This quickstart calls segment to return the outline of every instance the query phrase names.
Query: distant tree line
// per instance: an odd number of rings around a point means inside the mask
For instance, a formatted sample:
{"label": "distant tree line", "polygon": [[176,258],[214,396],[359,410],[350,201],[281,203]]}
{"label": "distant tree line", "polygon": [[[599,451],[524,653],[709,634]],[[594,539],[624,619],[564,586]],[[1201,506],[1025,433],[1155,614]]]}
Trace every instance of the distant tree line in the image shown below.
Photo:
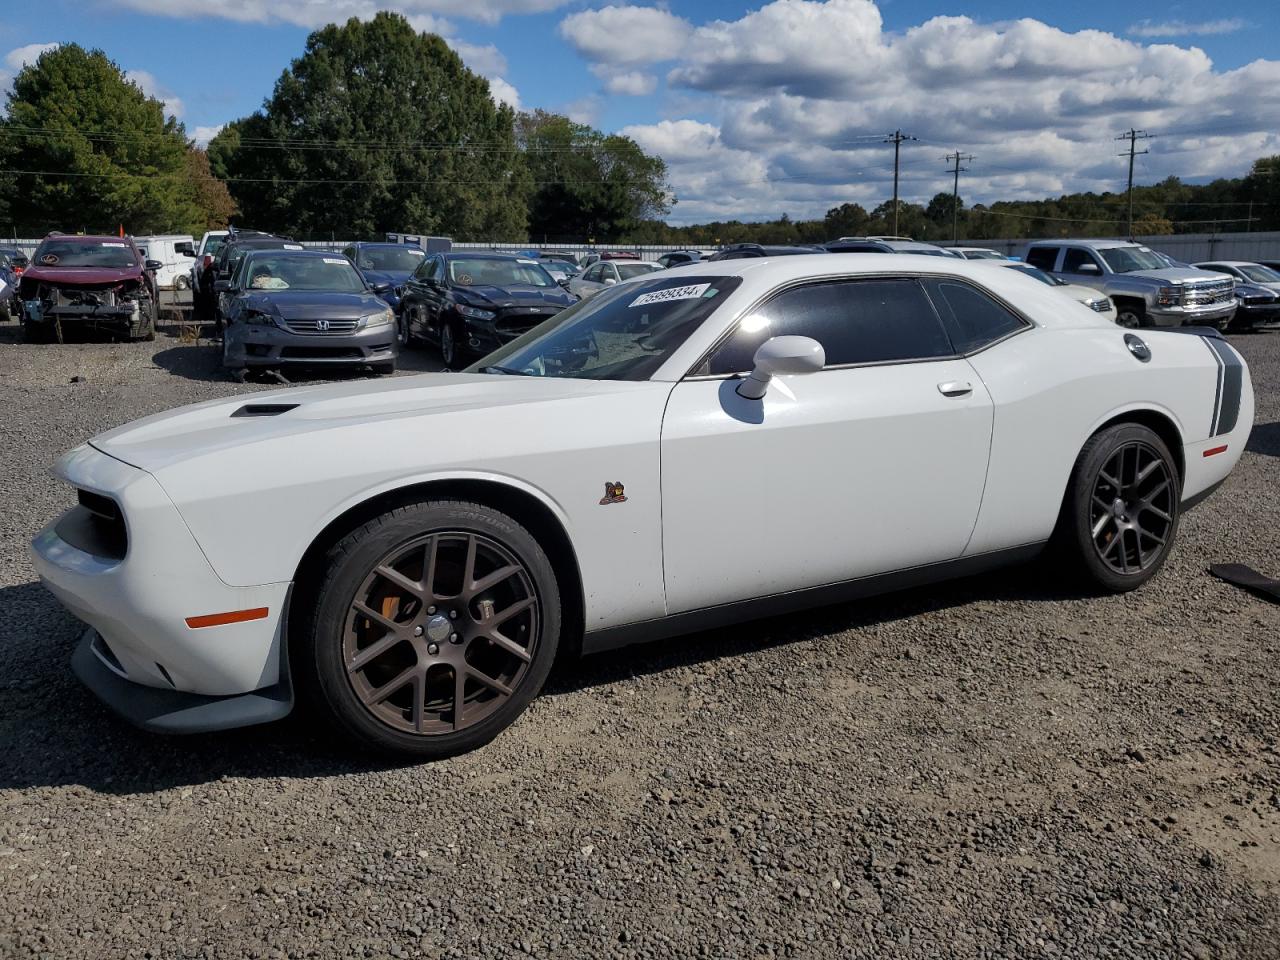
{"label": "distant tree line", "polygon": [[[634,140],[540,110],[520,114],[494,99],[487,80],[468,69],[442,38],[416,31],[401,15],[381,12],[370,20],[323,27],[310,35],[303,52],[281,75],[259,111],[229,124],[202,150],[158,100],[141,91],[105,53],[68,43],[46,52],[16,75],[0,125],[0,221],[6,233],[39,235],[49,229],[196,233],[233,223],[308,239],[373,237],[387,231],[448,235],[460,240],[665,243],[706,247],[736,242],[817,243],[845,235],[886,234],[894,229],[892,200],[872,208],[845,201],[815,220],[727,221],[674,227],[663,222],[675,203],[663,159],[646,153]],[[925,204],[899,202],[896,232],[925,240],[950,240],[954,224],[960,240],[1123,234],[1128,231],[1126,195],[1083,193],[1036,201],[1001,201],[969,207],[941,192]],[[1258,159],[1247,176],[1191,186],[1174,177],[1134,189],[1134,234],[1280,229],[1280,160],[1280,156]]]}

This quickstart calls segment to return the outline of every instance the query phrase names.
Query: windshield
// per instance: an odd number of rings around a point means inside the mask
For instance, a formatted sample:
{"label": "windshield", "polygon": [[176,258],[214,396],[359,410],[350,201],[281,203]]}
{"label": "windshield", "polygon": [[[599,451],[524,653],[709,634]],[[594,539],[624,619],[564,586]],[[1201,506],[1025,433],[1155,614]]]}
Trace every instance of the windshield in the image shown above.
{"label": "windshield", "polygon": [[341,256],[314,256],[271,251],[252,254],[246,261],[241,272],[241,287],[252,290],[298,290],[355,293],[365,292],[366,288],[362,279],[349,260]]}
{"label": "windshield", "polygon": [[541,265],[530,259],[462,258],[449,260],[449,279],[455,284],[462,286],[491,286],[505,288],[522,285],[540,287],[554,286],[555,282]]}
{"label": "windshield", "polygon": [[1261,283],[1275,283],[1280,282],[1280,273],[1270,268],[1260,265],[1240,265],[1238,268],[1243,275],[1248,279],[1254,282]]}
{"label": "windshield", "polygon": [[622,280],[632,279],[655,271],[661,269],[658,265],[647,263],[627,263],[617,262],[615,265]]}
{"label": "windshield", "polygon": [[557,279],[562,278],[567,278],[573,275],[574,271],[565,263],[557,261],[548,261],[541,265],[547,272]]}
{"label": "windshield", "polygon": [[420,248],[405,246],[399,247],[368,247],[359,249],[357,253],[357,264],[361,269],[394,272],[413,272],[426,256]]}
{"label": "windshield", "polygon": [[132,246],[125,240],[110,240],[83,242],[63,240],[48,240],[41,243],[35,254],[34,261],[41,266],[75,267],[126,268],[137,265],[137,260]]}
{"label": "windshield", "polygon": [[1022,264],[1010,267],[1011,268],[1028,275],[1041,282],[1051,286],[1062,285],[1067,285],[1065,281],[1060,280],[1037,268],[1026,264]]}
{"label": "windshield", "polygon": [[1001,260],[1005,259],[1003,256],[993,251],[978,249],[964,251],[963,254],[967,259],[984,259]]}
{"label": "windshield", "polygon": [[742,282],[737,276],[675,278],[667,276],[609,289],[594,298],[577,303],[550,320],[483,359],[471,371],[588,379],[638,381],[648,379],[725,300]]}
{"label": "windshield", "polygon": [[1135,246],[1131,247],[1117,247],[1097,251],[1115,273],[1126,273],[1144,270],[1162,269],[1168,266],[1154,251],[1143,247]]}

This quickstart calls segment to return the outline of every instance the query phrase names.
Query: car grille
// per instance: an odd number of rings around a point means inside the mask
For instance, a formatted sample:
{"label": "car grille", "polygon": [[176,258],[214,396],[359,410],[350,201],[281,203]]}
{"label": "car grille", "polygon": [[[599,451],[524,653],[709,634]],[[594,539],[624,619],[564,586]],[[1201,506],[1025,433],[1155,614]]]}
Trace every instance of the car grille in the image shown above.
{"label": "car grille", "polygon": [[1183,303],[1189,305],[1208,305],[1226,303],[1233,299],[1234,295],[1233,290],[1234,284],[1229,281],[1184,286],[1183,291]]}
{"label": "car grille", "polygon": [[283,347],[280,354],[281,358],[299,360],[309,359],[324,360],[353,359],[362,359],[364,355],[360,348],[348,347]]}
{"label": "car grille", "polygon": [[495,321],[495,331],[504,338],[514,338],[532,329],[558,313],[560,308],[539,309],[535,312],[528,312],[526,308],[521,308],[517,311],[500,315]]}
{"label": "car grille", "polygon": [[1104,298],[1102,299],[1095,299],[1088,302],[1088,304],[1096,313],[1109,312],[1113,309],[1109,299]]}
{"label": "car grille", "polygon": [[359,321],[355,319],[345,319],[341,320],[289,320],[285,322],[286,328],[291,332],[301,334],[315,334],[319,335],[351,333],[357,329]]}

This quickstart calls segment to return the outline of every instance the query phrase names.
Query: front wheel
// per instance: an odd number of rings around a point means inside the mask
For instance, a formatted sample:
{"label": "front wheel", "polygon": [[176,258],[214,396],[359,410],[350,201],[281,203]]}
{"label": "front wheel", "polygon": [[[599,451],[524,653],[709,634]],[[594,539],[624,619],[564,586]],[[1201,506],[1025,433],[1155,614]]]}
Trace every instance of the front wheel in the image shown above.
{"label": "front wheel", "polygon": [[1145,325],[1145,313],[1141,307],[1130,303],[1121,302],[1116,304],[1117,315],[1115,323],[1126,328],[1135,329]]}
{"label": "front wheel", "polygon": [[462,355],[461,335],[452,321],[443,320],[440,327],[440,346],[442,359],[446,367],[451,370],[457,369],[461,365]]}
{"label": "front wheel", "polygon": [[561,623],[560,595],[550,560],[532,535],[512,517],[477,503],[449,500],[411,504],[391,510],[354,530],[328,550],[314,589],[299,591],[297,666],[304,691],[342,732],[367,747],[420,759],[436,759],[484,745],[514,721],[541,689],[556,655]]}
{"label": "front wheel", "polygon": [[1126,592],[1137,588],[1154,576],[1167,558],[1176,536],[1180,513],[1181,485],[1175,461],[1164,441],[1149,428],[1136,424],[1119,424],[1100,431],[1089,440],[1077,459],[1067,492],[1060,532],[1070,560],[1087,581],[1110,592]]}

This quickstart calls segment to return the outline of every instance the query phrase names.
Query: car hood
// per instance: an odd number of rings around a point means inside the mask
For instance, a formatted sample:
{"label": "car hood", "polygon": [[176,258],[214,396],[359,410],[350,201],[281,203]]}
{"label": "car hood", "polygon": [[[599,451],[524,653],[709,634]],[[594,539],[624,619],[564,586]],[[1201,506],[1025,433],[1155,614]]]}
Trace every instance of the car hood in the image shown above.
{"label": "car hood", "polygon": [[1240,297],[1275,296],[1280,290],[1280,284],[1264,284],[1235,280],[1235,294]]}
{"label": "car hood", "polygon": [[397,286],[406,283],[411,275],[411,271],[396,271],[362,270],[361,272],[371,285],[386,284]]}
{"label": "car hood", "polygon": [[562,307],[570,305],[576,301],[558,284],[552,288],[520,285],[506,288],[490,286],[471,286],[456,288],[455,296],[459,301],[480,306],[499,308],[526,306],[551,306]]}
{"label": "car hood", "polygon": [[333,293],[318,291],[260,291],[245,294],[245,304],[248,309],[279,317],[284,320],[315,319],[351,319],[370,315],[386,308],[384,302],[375,293]]}
{"label": "car hood", "polygon": [[625,392],[670,388],[670,384],[474,374],[440,373],[382,380],[311,386],[250,394],[196,404],[148,417],[98,435],[89,442],[97,449],[132,466],[154,473],[174,464],[199,458],[217,458],[220,451],[252,444],[275,442],[286,436],[315,433],[349,427],[367,427],[371,422],[446,417],[473,411],[495,410],[494,430],[500,429],[503,408],[523,404],[554,404]]}
{"label": "car hood", "polygon": [[1224,280],[1231,280],[1230,276],[1194,268],[1176,267],[1170,267],[1156,270],[1141,270],[1123,274],[1119,276],[1136,277],[1142,277],[1160,280],[1169,283],[1195,283],[1216,282]]}
{"label": "car hood", "polygon": [[80,267],[53,267],[29,266],[23,274],[24,279],[60,285],[80,285],[87,286],[112,285],[125,281],[139,279],[142,274],[141,268],[137,266],[122,268]]}
{"label": "car hood", "polygon": [[1105,298],[1105,295],[1097,289],[1086,286],[1074,284],[1067,284],[1067,285],[1055,287],[1058,291],[1068,295],[1077,300],[1083,303],[1087,303]]}

